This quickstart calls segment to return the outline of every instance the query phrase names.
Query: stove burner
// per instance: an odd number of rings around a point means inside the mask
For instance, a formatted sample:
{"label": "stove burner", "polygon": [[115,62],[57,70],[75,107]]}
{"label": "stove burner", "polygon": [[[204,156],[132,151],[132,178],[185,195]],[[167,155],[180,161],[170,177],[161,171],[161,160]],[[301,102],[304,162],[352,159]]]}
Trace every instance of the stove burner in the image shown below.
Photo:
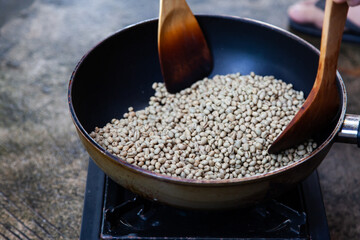
{"label": "stove burner", "polygon": [[126,201],[119,205],[115,207],[110,207],[105,210],[105,218],[108,221],[102,223],[107,225],[106,227],[108,232],[113,232],[120,228],[124,228],[132,232],[137,232],[152,229],[150,228],[159,226],[159,221],[154,220],[154,216],[158,211],[158,206],[148,201],[142,200],[139,196],[135,196],[131,199]]}
{"label": "stove burner", "polygon": [[[102,173],[92,161],[90,160],[82,226],[80,239],[130,239],[179,239],[183,238],[202,239],[234,238],[241,239],[290,239],[330,239],[327,224],[320,188],[316,172],[301,184],[282,196],[249,208],[242,209],[215,211],[186,210],[143,199],[118,185]],[[98,191],[89,190],[90,186]]]}

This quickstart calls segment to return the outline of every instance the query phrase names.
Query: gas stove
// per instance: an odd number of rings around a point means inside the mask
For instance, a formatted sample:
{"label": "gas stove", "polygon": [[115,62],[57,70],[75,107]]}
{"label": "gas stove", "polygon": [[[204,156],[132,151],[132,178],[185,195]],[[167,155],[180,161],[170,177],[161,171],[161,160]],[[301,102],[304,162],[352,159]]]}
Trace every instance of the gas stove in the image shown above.
{"label": "gas stove", "polygon": [[144,199],[125,189],[111,180],[96,165],[90,158],[87,181],[80,238],[85,240],[98,239],[323,239],[330,239],[325,210],[324,208],[318,176],[316,171],[304,181],[294,188],[277,198],[247,208],[222,211],[201,211],[180,209]]}

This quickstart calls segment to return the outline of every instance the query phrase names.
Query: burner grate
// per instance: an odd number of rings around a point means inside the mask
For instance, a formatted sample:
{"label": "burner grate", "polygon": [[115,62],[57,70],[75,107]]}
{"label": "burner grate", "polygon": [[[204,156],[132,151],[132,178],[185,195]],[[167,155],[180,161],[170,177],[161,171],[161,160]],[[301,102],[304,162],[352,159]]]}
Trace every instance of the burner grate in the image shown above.
{"label": "burner grate", "polygon": [[[224,211],[199,211],[179,209],[143,199],[118,185],[102,173],[92,161],[90,161],[86,195],[85,199],[83,219],[80,239],[98,239],[100,235],[102,239],[190,239],[214,239],[223,238],[252,239],[330,239],[327,224],[320,188],[316,172],[298,186],[280,197],[250,208]],[[90,187],[97,190],[89,190]]]}

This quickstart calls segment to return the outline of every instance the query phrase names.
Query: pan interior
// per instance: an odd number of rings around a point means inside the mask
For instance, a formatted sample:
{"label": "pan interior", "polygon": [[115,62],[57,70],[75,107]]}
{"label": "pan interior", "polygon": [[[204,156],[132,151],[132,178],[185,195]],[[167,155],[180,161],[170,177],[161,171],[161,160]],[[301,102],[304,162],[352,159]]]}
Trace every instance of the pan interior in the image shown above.
{"label": "pan interior", "polygon": [[[141,109],[148,105],[149,98],[154,92],[151,87],[153,82],[163,82],[157,52],[157,20],[151,20],[118,32],[106,39],[89,52],[79,65],[74,74],[72,84],[70,88],[71,99],[75,115],[84,131],[90,133],[96,126],[102,127],[113,118],[120,118],[130,105],[136,110]],[[265,24],[246,19],[223,17],[198,16],[199,23],[203,30],[214,58],[214,67],[210,77],[219,74],[225,74],[239,72],[243,74],[248,74],[252,71],[259,75],[272,75],[288,83],[292,83],[295,89],[304,91],[306,97],[309,93],[315,80],[318,62],[318,51],[310,45],[286,32]],[[316,137],[319,144],[330,136],[340,117],[343,103],[341,101],[338,117],[327,129]],[[338,80],[340,98],[343,99],[343,88]]]}

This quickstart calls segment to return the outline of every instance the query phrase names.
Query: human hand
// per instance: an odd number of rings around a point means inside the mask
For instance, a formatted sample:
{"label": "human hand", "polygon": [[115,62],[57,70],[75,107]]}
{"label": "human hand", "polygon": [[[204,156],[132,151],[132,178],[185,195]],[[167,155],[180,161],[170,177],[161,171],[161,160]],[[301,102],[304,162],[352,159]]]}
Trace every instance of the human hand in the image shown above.
{"label": "human hand", "polygon": [[342,3],[347,2],[349,6],[355,6],[360,5],[360,0],[332,0],[337,3]]}

